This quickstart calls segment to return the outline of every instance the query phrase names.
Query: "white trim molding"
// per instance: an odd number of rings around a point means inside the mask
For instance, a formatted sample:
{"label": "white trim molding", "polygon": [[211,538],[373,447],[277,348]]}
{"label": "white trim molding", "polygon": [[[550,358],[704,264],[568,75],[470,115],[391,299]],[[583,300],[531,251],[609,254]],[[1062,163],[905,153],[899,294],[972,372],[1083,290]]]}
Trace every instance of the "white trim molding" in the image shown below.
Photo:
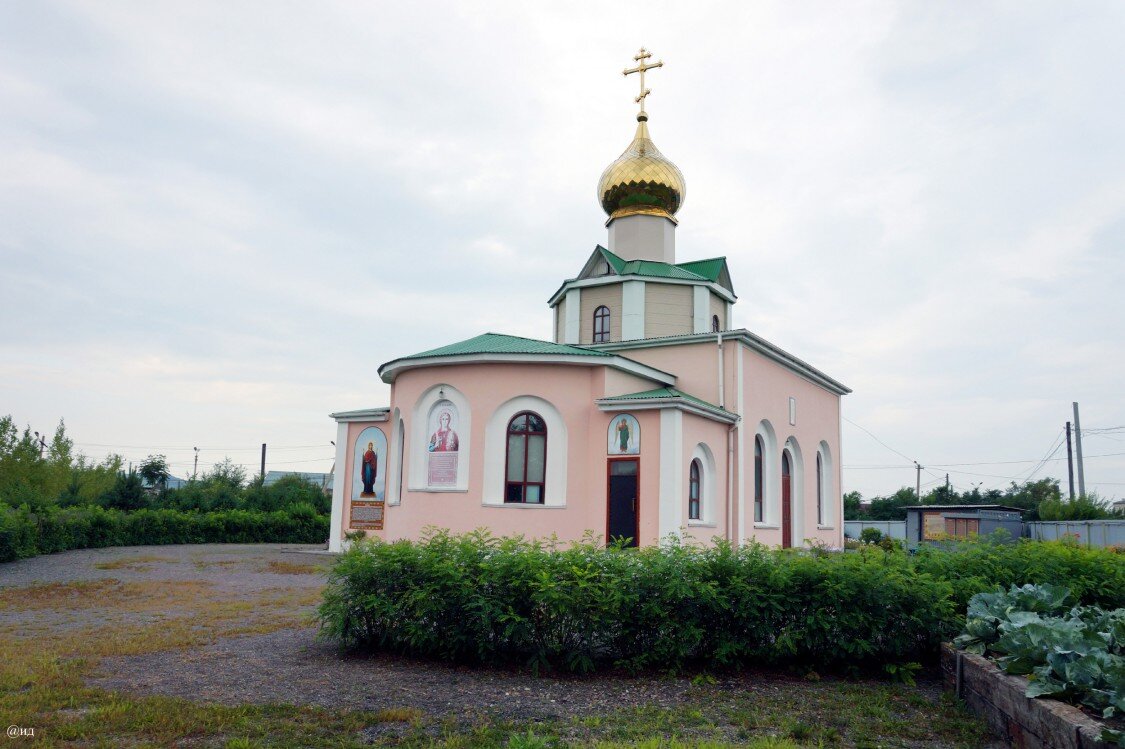
{"label": "white trim molding", "polygon": [[805,531],[805,504],[804,500],[805,476],[805,463],[801,448],[795,436],[790,436],[786,441],[783,449],[788,451],[792,460],[790,489],[791,499],[791,544],[796,547],[805,545],[806,538]]}
{"label": "white trim molding", "polygon": [[389,445],[389,457],[391,469],[387,477],[386,495],[388,506],[396,506],[401,504],[402,473],[404,466],[405,441],[404,434],[405,425],[398,408],[395,408],[393,412],[392,436]]}
{"label": "white trim molding", "polygon": [[[747,348],[759,353],[812,383],[837,395],[845,395],[852,392],[851,389],[777,346],[745,329],[722,331],[720,340],[740,341]],[[631,349],[678,345],[686,343],[714,340],[715,333],[694,333],[651,338],[633,341],[624,340],[617,342],[587,345],[590,349],[602,351],[627,351]]]}
{"label": "white trim molding", "polygon": [[710,320],[711,316],[710,309],[710,291],[705,287],[696,285],[693,289],[693,332],[697,334],[711,332]]}
{"label": "white trim molding", "polygon": [[388,421],[389,407],[379,407],[375,408],[363,409],[331,413],[329,416],[339,423],[348,422],[383,422]]}
{"label": "white trim molding", "polygon": [[571,290],[637,280],[642,283],[649,280],[663,284],[672,284],[694,286],[701,286],[717,294],[730,304],[738,300],[735,294],[718,283],[704,280],[681,279],[631,274],[619,275],[615,273],[610,275],[581,279],[566,280],[548,300],[548,305],[553,306],[566,294]]}
{"label": "white trim molding", "polygon": [[[440,493],[445,492],[468,492],[472,445],[472,415],[469,401],[459,390],[447,383],[439,383],[430,387],[420,395],[413,407],[411,437],[408,443],[410,452],[408,490],[412,492]],[[457,478],[453,486],[432,487],[428,485],[427,476],[428,435],[427,428],[430,411],[442,399],[452,402],[458,411],[459,424],[457,430],[459,436]]]}
{"label": "white trim molding", "polygon": [[544,498],[543,505],[527,505],[527,507],[566,507],[567,493],[568,434],[565,422],[561,414],[551,402],[537,396],[521,395],[510,399],[499,406],[490,417],[485,430],[485,452],[482,495],[482,505],[496,507],[524,507],[524,503],[505,503],[505,472],[507,448],[507,426],[512,417],[523,411],[532,411],[543,418],[547,428],[547,447]]}
{"label": "white trim molding", "polygon": [[660,541],[671,534],[680,535],[681,519],[685,513],[685,505],[683,501],[686,494],[682,423],[683,417],[681,411],[668,407],[660,412],[660,452],[658,518],[658,533]]}
{"label": "white trim molding", "polygon": [[[753,522],[755,528],[779,528],[780,520],[781,483],[780,477],[781,465],[781,454],[774,429],[769,420],[763,418],[757,426],[753,436],[761,438],[763,447],[762,470],[763,516],[762,520]],[[752,500],[750,506],[751,518],[753,511]]]}
{"label": "white trim molding", "polygon": [[476,363],[534,363],[585,366],[606,366],[635,375],[663,385],[674,386],[677,376],[619,355],[605,356],[595,356],[579,354],[519,354],[489,353],[397,359],[380,366],[380,378],[388,384],[393,383],[398,374],[414,369]]}
{"label": "white trim molding", "polygon": [[328,551],[338,553],[343,552],[343,519],[345,486],[347,485],[346,474],[346,462],[348,451],[348,423],[344,421],[338,421],[337,425],[336,448],[333,483],[332,506],[330,521],[330,533],[328,545]]}
{"label": "white trim molding", "polygon": [[573,288],[566,291],[565,320],[563,342],[567,344],[580,344],[581,310],[581,289]]}
{"label": "white trim molding", "polygon": [[687,522],[689,527],[716,527],[718,514],[716,502],[718,474],[716,463],[713,453],[707,443],[696,443],[688,462],[689,470],[691,462],[698,460],[702,468],[700,479],[701,483],[701,494],[700,498],[701,516],[699,520],[692,520],[688,518]]}
{"label": "white trim molding", "polygon": [[835,469],[830,447],[823,439],[818,445],[817,454],[820,458],[820,477],[821,497],[817,497],[821,504],[821,518],[818,527],[822,529],[834,529],[836,521],[835,508],[841,503],[835,490]]}
{"label": "white trim molding", "polygon": [[645,291],[646,287],[644,281],[630,280],[622,283],[622,305],[621,340],[643,339],[645,335]]}

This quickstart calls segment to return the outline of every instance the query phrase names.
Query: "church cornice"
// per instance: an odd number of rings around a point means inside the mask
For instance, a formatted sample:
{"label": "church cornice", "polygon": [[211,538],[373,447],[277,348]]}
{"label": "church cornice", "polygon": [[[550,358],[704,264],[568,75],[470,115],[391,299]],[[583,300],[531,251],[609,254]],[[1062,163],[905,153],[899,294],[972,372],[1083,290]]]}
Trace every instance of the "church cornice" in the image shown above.
{"label": "church cornice", "polygon": [[703,286],[708,288],[726,301],[733,303],[737,301],[737,297],[732,293],[717,283],[704,280],[672,279],[635,274],[617,274],[585,279],[567,279],[548,300],[548,305],[553,308],[565,295],[569,289],[593,287],[618,283],[633,280],[647,283],[698,286]]}
{"label": "church cornice", "polygon": [[850,388],[795,356],[746,329],[738,329],[714,333],[703,333],[630,340],[599,344],[588,344],[588,348],[601,351],[626,351],[634,349],[681,345],[687,343],[702,343],[733,340],[741,343],[807,380],[837,395],[845,395],[853,392]]}
{"label": "church cornice", "polygon": [[399,374],[413,369],[470,364],[551,364],[592,367],[606,366],[668,386],[675,385],[675,375],[619,355],[597,357],[561,354],[531,354],[483,353],[475,354],[396,359],[379,367],[380,378],[386,383],[391,384]]}

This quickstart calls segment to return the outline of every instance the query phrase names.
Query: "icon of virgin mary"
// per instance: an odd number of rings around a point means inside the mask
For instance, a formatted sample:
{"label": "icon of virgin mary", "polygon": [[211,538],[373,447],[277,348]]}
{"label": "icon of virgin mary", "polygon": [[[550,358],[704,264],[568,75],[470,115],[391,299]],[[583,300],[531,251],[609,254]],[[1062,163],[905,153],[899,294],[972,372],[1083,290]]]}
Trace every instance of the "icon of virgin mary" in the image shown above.
{"label": "icon of virgin mary", "polygon": [[373,442],[369,442],[362,458],[361,476],[363,485],[363,490],[360,497],[375,497],[374,484],[376,479],[378,462],[378,456],[374,448]]}

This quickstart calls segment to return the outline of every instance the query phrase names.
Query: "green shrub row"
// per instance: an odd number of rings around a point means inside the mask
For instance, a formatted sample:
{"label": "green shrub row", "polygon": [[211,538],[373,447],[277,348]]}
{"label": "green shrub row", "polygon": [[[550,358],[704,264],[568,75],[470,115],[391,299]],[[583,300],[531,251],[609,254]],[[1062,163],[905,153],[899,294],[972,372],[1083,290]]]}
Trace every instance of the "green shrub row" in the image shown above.
{"label": "green shrub row", "polygon": [[[759,545],[688,547],[673,543],[638,550],[600,547],[592,542],[563,546],[514,538],[498,539],[481,532],[456,537],[439,531],[422,542],[360,542],[342,556],[333,569],[319,614],[323,634],[343,645],[484,664],[523,663],[532,667],[584,671],[606,666],[678,670],[690,666],[710,668],[756,664],[802,664],[818,668],[855,668],[905,662],[932,655],[941,641],[959,632],[968,588],[993,589],[996,583],[986,581],[988,564],[999,579],[1018,575],[1018,566],[1034,559],[1025,574],[1102,566],[1102,575],[1122,579],[1125,557],[1045,543],[1010,545],[969,544],[965,549],[912,555],[870,547],[854,553],[799,553],[772,551]],[[1125,591],[1089,581],[1071,588],[1093,602],[1125,595]]]}
{"label": "green shrub row", "polygon": [[318,514],[310,505],[294,505],[283,511],[230,510],[211,512],[186,512],[168,509],[147,509],[128,512],[93,506],[37,509],[0,507],[0,562],[72,549],[115,546],[208,543],[321,543],[328,537],[329,517]]}

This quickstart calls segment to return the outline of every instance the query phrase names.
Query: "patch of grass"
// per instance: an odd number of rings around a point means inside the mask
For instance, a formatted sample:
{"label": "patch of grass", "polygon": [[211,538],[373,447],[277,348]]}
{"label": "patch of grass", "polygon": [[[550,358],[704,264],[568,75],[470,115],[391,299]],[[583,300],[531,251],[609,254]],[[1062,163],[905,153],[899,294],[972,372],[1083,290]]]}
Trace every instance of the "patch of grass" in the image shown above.
{"label": "patch of grass", "polygon": [[98,569],[107,570],[127,569],[134,570],[142,570],[146,569],[153,564],[162,563],[174,563],[179,560],[171,557],[155,555],[139,555],[141,556],[127,557],[106,562],[97,563],[93,566]]}
{"label": "patch of grass", "polygon": [[420,710],[413,708],[386,708],[376,712],[374,717],[377,722],[414,722],[420,720],[424,714]]}
{"label": "patch of grass", "polygon": [[115,578],[67,583],[52,583],[0,589],[0,606],[14,611],[25,610],[51,610],[70,611],[78,609],[107,609],[111,611],[161,611],[167,608],[181,608],[194,606],[209,594],[213,584],[205,581],[147,581],[123,582]]}
{"label": "patch of grass", "polygon": [[277,574],[296,574],[298,575],[322,573],[326,569],[322,566],[311,564],[294,563],[275,560],[270,560],[266,566],[266,571]]}

